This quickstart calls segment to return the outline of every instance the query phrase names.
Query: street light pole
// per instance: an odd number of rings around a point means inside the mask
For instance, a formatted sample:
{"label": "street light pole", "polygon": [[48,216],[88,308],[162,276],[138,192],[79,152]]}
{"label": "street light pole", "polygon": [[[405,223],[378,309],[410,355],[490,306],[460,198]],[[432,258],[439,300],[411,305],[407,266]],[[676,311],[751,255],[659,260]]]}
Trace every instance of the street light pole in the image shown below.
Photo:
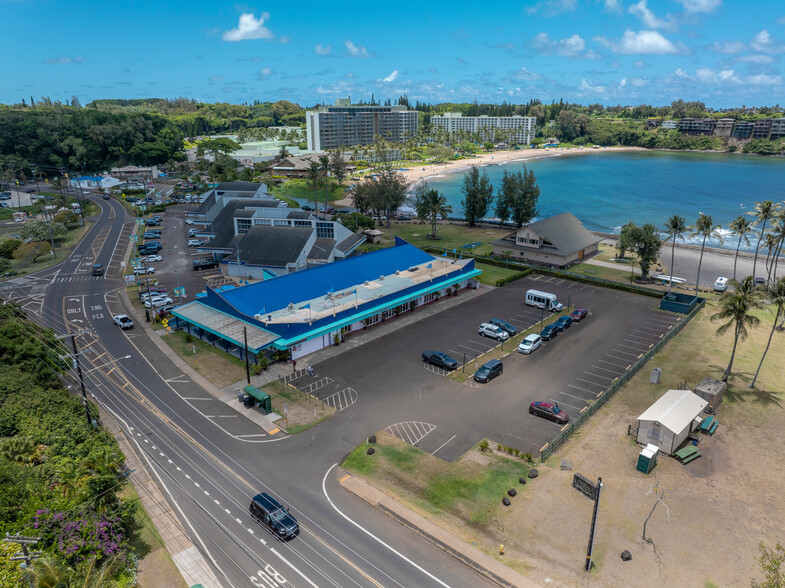
{"label": "street light pole", "polygon": [[79,359],[79,354],[76,342],[76,334],[71,334],[72,343],[74,358],[80,383],[83,400],[83,404],[87,420],[88,426],[92,426],[92,420],[90,416],[88,401],[86,396],[86,392],[83,375]]}

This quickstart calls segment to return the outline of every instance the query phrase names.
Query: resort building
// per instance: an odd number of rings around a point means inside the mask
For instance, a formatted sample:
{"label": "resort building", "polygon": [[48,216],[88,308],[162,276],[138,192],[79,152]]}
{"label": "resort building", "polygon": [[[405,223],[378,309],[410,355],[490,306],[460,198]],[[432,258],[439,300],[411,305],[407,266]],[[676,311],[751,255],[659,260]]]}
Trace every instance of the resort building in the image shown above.
{"label": "resort building", "polygon": [[254,357],[262,350],[291,350],[293,360],[337,343],[354,332],[391,319],[402,313],[410,312],[451,292],[467,287],[476,288],[480,270],[475,269],[473,259],[459,260],[433,256],[396,237],[395,246],[244,286],[215,289],[208,286],[205,293],[192,302],[176,308],[172,313],[185,324],[189,332],[232,353],[242,354],[246,334],[249,357]]}
{"label": "resort building", "polygon": [[373,105],[351,105],[350,99],[337,99],[334,106],[320,106],[317,111],[306,111],[306,132],[308,151],[321,151],[343,147],[351,147],[357,145],[371,145],[375,137],[380,136],[393,143],[401,142],[408,136],[415,134],[418,128],[419,115],[417,111],[411,111],[404,105],[389,106]]}
{"label": "resort building", "polygon": [[771,132],[773,119],[769,118],[765,119],[758,120],[753,123],[752,135],[752,139],[769,139]]}
{"label": "resort building", "polygon": [[[323,152],[288,157],[273,166],[272,169],[275,174],[291,178],[307,178],[312,162],[321,165],[319,157],[329,154]],[[349,152],[343,152],[342,157],[347,174],[349,174],[355,171],[355,166],[349,163],[353,160],[353,153]],[[334,156],[329,155],[331,163]]]}
{"label": "resort building", "polygon": [[751,137],[753,129],[753,123],[745,121],[737,121],[733,129],[731,136],[732,138],[741,139],[748,139]]}
{"label": "resort building", "polygon": [[667,120],[663,122],[662,121],[661,128],[671,130],[677,130],[679,127],[679,122],[675,120]]}
{"label": "resort building", "polygon": [[771,126],[770,137],[772,139],[777,139],[785,137],[785,118],[780,117],[772,120]]}
{"label": "resort building", "polygon": [[494,256],[507,257],[527,263],[561,268],[565,268],[599,252],[598,246],[602,239],[586,229],[575,216],[567,211],[556,216],[541,220],[522,227],[509,235],[492,243]]}
{"label": "resort building", "polygon": [[442,128],[450,133],[458,133],[462,131],[470,133],[477,133],[482,141],[496,141],[509,138],[516,143],[529,145],[534,137],[536,117],[525,117],[517,115],[509,116],[477,116],[473,117],[465,116],[460,113],[445,113],[441,115],[435,115],[431,117],[431,123],[434,128]]}
{"label": "resort building", "polygon": [[715,136],[727,138],[731,137],[735,123],[735,119],[724,118],[726,119],[721,119],[716,122],[714,133]]}
{"label": "resort building", "polygon": [[717,122],[713,119],[705,119],[683,118],[679,124],[679,131],[685,134],[692,135],[708,135],[713,134]]}

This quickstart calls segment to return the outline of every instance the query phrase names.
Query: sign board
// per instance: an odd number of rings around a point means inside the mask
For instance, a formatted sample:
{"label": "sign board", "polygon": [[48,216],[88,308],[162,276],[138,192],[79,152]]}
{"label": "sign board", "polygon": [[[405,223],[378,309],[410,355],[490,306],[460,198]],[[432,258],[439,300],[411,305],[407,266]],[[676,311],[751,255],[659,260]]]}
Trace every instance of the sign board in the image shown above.
{"label": "sign board", "polygon": [[133,285],[136,283],[135,280],[135,276],[133,275],[126,275],[128,276],[124,276],[124,278],[126,285]]}

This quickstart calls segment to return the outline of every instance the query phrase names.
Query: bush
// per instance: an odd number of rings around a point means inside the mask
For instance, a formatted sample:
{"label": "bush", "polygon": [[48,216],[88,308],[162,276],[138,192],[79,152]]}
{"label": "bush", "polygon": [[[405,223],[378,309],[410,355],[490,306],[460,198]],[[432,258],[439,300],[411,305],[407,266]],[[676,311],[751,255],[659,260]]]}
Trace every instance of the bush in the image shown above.
{"label": "bush", "polygon": [[17,239],[8,239],[0,243],[0,258],[8,259],[12,259],[15,251],[22,245],[22,241]]}
{"label": "bush", "polygon": [[34,262],[42,255],[51,252],[50,244],[44,241],[33,241],[35,242],[26,243],[17,248],[13,255],[15,259]]}

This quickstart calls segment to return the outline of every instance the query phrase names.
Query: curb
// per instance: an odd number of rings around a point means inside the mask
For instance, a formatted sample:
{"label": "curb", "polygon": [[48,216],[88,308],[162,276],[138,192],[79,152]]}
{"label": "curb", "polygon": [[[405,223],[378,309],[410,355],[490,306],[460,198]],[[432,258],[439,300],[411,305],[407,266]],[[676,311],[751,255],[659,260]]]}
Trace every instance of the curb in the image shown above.
{"label": "curb", "polygon": [[507,588],[538,588],[538,584],[438,526],[412,510],[407,506],[383,493],[368,482],[339,467],[336,473],[338,482],[341,487],[352,493],[405,527],[416,533],[449,555],[496,583]]}

